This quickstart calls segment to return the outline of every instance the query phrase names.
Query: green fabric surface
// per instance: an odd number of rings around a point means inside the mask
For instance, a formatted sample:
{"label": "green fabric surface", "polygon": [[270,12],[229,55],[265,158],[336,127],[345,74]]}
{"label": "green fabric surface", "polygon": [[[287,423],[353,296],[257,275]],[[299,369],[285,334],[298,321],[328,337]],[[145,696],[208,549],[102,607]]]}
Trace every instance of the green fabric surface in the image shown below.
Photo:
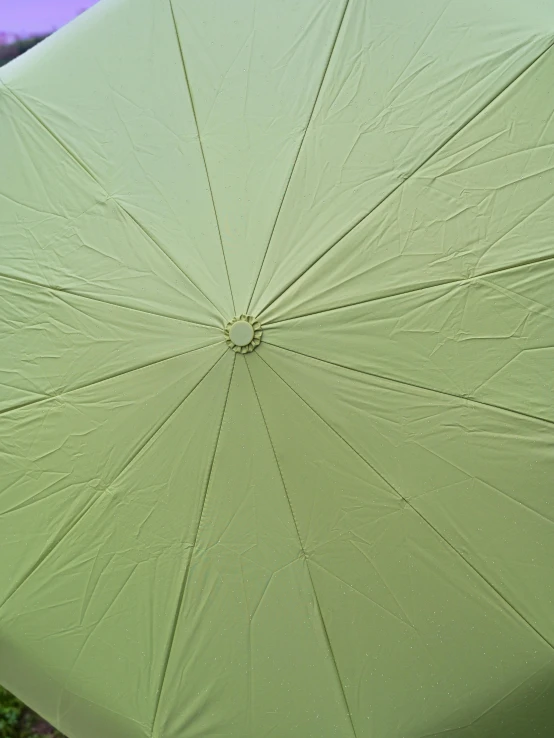
{"label": "green fabric surface", "polygon": [[[99,5],[0,71],[0,682],[71,738],[551,738],[554,730],[554,4],[545,0],[486,2],[479,0],[100,0]],[[232,343],[232,335],[251,335],[251,344]]]}

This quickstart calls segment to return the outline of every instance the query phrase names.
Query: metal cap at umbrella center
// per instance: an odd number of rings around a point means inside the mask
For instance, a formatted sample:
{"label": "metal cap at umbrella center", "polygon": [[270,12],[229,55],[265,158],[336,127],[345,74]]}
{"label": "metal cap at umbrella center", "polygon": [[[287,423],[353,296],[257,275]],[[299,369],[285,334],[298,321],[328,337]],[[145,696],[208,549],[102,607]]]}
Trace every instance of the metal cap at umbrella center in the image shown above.
{"label": "metal cap at umbrella center", "polygon": [[243,314],[234,318],[228,322],[225,328],[225,334],[226,342],[230,349],[238,353],[246,354],[251,352],[257,348],[261,341],[263,331],[260,323],[254,317]]}

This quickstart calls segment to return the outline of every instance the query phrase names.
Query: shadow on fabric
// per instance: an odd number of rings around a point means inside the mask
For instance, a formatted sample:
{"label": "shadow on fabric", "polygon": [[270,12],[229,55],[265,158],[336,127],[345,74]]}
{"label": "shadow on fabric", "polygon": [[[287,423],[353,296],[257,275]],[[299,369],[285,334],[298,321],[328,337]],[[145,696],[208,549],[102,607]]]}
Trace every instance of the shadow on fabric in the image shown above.
{"label": "shadow on fabric", "polygon": [[454,728],[440,728],[435,732],[431,732],[417,738],[554,738],[554,661],[504,696],[499,696],[492,706],[476,711],[479,716],[475,718],[475,711],[465,719],[462,713],[456,721],[460,727]]}

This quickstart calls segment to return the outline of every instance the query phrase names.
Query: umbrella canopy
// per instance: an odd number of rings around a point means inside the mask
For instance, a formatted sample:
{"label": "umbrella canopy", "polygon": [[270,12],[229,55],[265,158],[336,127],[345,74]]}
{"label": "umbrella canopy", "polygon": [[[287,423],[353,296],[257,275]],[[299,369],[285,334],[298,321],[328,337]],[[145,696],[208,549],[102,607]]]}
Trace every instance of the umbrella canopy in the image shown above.
{"label": "umbrella canopy", "polygon": [[554,292],[554,5],[550,2],[358,0],[106,0],[2,71],[0,80],[0,681],[73,738],[380,738],[552,736],[554,728],[553,426]]}

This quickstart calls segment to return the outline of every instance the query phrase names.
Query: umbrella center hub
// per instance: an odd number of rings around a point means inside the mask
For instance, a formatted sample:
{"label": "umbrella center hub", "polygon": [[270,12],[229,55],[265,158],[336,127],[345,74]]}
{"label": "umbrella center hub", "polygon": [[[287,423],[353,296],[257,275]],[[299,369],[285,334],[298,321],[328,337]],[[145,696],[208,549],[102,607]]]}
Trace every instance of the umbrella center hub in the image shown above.
{"label": "umbrella center hub", "polygon": [[226,324],[224,332],[226,341],[229,348],[237,353],[247,354],[253,351],[260,345],[263,331],[260,323],[254,317],[243,314],[234,318]]}
{"label": "umbrella center hub", "polygon": [[229,336],[231,340],[235,345],[240,347],[248,345],[252,340],[254,336],[254,327],[247,321],[239,320],[230,327]]}

